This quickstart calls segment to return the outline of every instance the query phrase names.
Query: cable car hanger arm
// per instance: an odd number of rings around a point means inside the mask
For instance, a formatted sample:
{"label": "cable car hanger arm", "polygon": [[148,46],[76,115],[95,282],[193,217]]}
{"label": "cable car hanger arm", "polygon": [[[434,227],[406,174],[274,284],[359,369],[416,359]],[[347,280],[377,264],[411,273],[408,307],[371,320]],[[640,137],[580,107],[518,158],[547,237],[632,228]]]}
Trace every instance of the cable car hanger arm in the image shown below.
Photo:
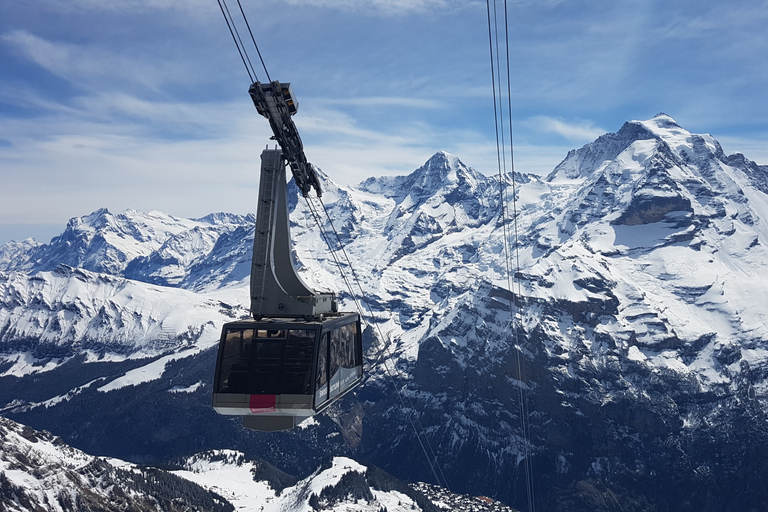
{"label": "cable car hanger arm", "polygon": [[249,87],[249,92],[258,113],[268,120],[273,133],[273,139],[277,141],[282,150],[283,155],[290,167],[296,184],[305,198],[310,192],[313,187],[318,197],[322,197],[322,189],[317,175],[312,166],[307,160],[297,128],[292,118],[298,109],[298,103],[295,98],[290,84],[276,81],[269,83],[263,83],[256,81]]}

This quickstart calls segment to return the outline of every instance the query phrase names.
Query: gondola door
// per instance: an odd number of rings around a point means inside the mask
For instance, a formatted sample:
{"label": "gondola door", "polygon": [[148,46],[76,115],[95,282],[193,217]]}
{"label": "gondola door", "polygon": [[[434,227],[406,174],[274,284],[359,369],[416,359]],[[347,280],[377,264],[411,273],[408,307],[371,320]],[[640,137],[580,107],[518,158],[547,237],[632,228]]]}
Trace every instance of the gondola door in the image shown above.
{"label": "gondola door", "polygon": [[326,331],[321,333],[318,348],[316,369],[315,373],[316,377],[315,382],[315,394],[314,409],[319,411],[330,398],[328,391],[330,352],[330,333]]}
{"label": "gondola door", "polygon": [[318,354],[315,375],[315,398],[314,407],[317,412],[360,383],[362,379],[362,345],[359,319],[342,325],[337,324],[321,334],[318,346]]}

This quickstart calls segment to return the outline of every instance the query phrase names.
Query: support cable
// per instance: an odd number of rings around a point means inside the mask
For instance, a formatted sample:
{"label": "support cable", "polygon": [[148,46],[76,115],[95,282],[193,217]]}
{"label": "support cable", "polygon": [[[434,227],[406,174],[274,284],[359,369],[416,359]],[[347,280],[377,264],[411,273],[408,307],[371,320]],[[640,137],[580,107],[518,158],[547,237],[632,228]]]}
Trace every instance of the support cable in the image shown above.
{"label": "support cable", "polygon": [[[501,199],[500,202],[502,214],[501,222],[503,231],[506,273],[508,289],[514,293],[511,278],[511,271],[509,266],[510,258],[507,236],[506,225],[507,221],[505,188],[504,183],[505,179],[502,170],[502,146],[499,131],[499,113],[501,106],[497,104],[496,71],[497,66],[494,62],[493,35],[490,6],[490,0],[486,0],[488,19],[489,43],[494,112],[494,116],[496,139],[497,162],[499,177],[499,183]],[[514,304],[510,301],[510,310]],[[495,0],[494,1],[494,12],[495,10]]]}
{"label": "support cable", "polygon": [[[424,432],[425,430],[418,417],[415,417],[415,421],[418,426],[418,431],[409,411],[408,417],[413,427],[437,482],[445,488],[450,490],[445,476],[429,441],[425,435],[425,441],[430,454],[428,454],[420,438],[419,431]],[[361,297],[367,308],[371,318],[375,318],[372,308],[363,289],[360,281],[348,255],[341,241],[340,236],[333,223],[326,206],[320,197],[319,199],[329,224],[334,233],[339,246],[346,260],[351,272],[360,292]],[[388,353],[390,359],[394,359],[394,355],[391,350],[389,341],[384,336],[378,323],[367,322],[367,324],[375,327],[384,345],[373,364],[377,364],[384,352]],[[410,405],[410,409],[405,407],[401,390],[397,387],[392,373],[387,366],[387,361],[385,358],[383,364],[393,386],[396,390],[404,410],[416,411],[416,409],[410,397],[405,395]],[[442,477],[442,481],[438,478],[434,468],[432,468],[432,460],[434,460],[434,464]],[[354,291],[349,287],[350,294],[354,297]],[[361,318],[365,318],[364,313],[360,311]]]}
{"label": "support cable", "polygon": [[[508,0],[504,0],[505,41],[506,47],[507,85],[508,112],[509,116],[510,162],[512,175],[513,213],[513,225],[515,241],[515,252],[517,295],[521,302],[517,309],[517,314],[521,316],[516,323],[514,331],[515,343],[519,348],[517,353],[518,372],[523,383],[527,381],[524,358],[522,356],[522,347],[520,343],[520,330],[522,322],[522,289],[520,275],[521,269],[519,243],[519,226],[518,221],[516,179],[514,164],[514,152],[512,122],[511,83],[509,41]],[[526,389],[519,386],[521,417],[525,419],[523,423],[525,444],[525,455],[524,462],[526,466],[526,480],[529,511],[535,512],[535,489],[533,483],[533,471],[531,455],[531,448],[529,398]]]}
{"label": "support cable", "polygon": [[[505,260],[508,288],[512,294],[510,302],[510,319],[513,328],[518,378],[520,382],[519,389],[519,411],[524,448],[524,468],[526,483],[526,492],[529,512],[535,512],[535,498],[532,473],[528,401],[527,393],[524,388],[525,381],[523,355],[519,332],[521,320],[517,318],[522,302],[522,290],[519,276],[516,283],[517,289],[516,293],[511,274],[509,242],[506,226],[507,222],[506,167],[506,145],[504,139],[504,108],[502,100],[500,53],[498,39],[498,12],[496,0],[493,3],[493,29],[492,22],[490,0],[486,0],[488,24],[491,71],[492,81],[498,164]],[[514,151],[512,126],[511,79],[509,44],[509,28],[507,0],[504,0],[505,58],[507,81],[507,113],[509,117],[509,142],[512,191],[513,220],[515,244],[516,277],[520,274],[519,238],[516,181],[514,165]],[[515,297],[520,302],[515,310]],[[494,39],[496,43],[496,52],[494,60]],[[498,80],[499,90],[495,89]]]}
{"label": "support cable", "polygon": [[[310,197],[308,195],[305,199],[311,214],[320,231],[322,237],[328,247],[333,259],[341,274],[343,280],[346,284],[347,288],[351,290],[351,284],[342,266],[342,264],[338,256],[331,243],[331,241],[322,223],[322,219],[315,206],[311,201]],[[362,313],[362,309],[356,296],[351,295],[358,313]]]}
{"label": "support cable", "polygon": [[256,42],[248,21],[241,4],[240,0],[236,0],[240,9],[241,13],[251,37],[254,46],[256,50],[268,80],[271,84],[272,81],[265,64],[258,46]]}
{"label": "support cable", "polygon": [[254,77],[258,76],[257,75],[254,67],[247,52],[245,45],[243,42],[233,18],[230,12],[226,3],[226,0],[222,0],[223,3],[229,17],[232,21],[232,26],[234,30],[240,45],[243,50],[243,54],[244,54],[253,73]]}
{"label": "support cable", "polygon": [[[383,365],[390,380],[397,393],[401,408],[405,411],[409,422],[415,433],[419,444],[426,458],[437,484],[449,489],[445,476],[427,437],[423,434],[425,430],[418,417],[414,418],[413,414],[416,409],[409,396],[404,395],[410,404],[410,408],[406,406],[402,391],[397,385],[385,358]],[[355,304],[357,311],[364,323],[375,326],[384,345],[374,363],[378,363],[384,350],[389,352],[390,358],[395,357],[389,348],[390,344],[384,336],[378,323],[366,322],[366,317],[338,256],[325,229],[320,216],[315,205],[306,197],[307,205],[311,215],[320,230],[321,236],[327,245]],[[225,0],[217,0],[230,32],[252,83],[258,80],[254,69]],[[338,233],[331,220],[325,205],[320,197],[320,202],[349,268],[369,312],[371,318],[376,319],[372,309],[368,301]],[[237,1],[240,11],[260,60],[268,80],[272,81],[240,1]],[[442,476],[442,482],[438,473]]]}
{"label": "support cable", "polygon": [[[230,18],[227,17],[224,7],[221,2],[226,0],[217,0],[222,13],[224,17],[231,35],[236,46],[239,54],[249,76],[251,83],[255,82],[257,79],[255,72],[252,75],[251,69],[246,62],[246,57],[243,56],[244,48],[241,49],[241,44],[242,43],[238,44],[239,34],[236,38],[236,27],[234,27],[234,21],[230,22]],[[226,11],[229,12],[228,9]]]}

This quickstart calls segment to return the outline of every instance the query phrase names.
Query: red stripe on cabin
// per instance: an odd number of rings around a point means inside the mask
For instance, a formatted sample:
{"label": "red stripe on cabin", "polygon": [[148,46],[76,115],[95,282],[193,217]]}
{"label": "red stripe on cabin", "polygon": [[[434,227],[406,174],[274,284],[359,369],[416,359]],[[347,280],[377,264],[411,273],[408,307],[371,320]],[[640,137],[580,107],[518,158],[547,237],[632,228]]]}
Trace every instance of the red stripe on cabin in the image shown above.
{"label": "red stripe on cabin", "polygon": [[255,395],[250,395],[249,407],[252,413],[272,412],[276,411],[276,395]]}

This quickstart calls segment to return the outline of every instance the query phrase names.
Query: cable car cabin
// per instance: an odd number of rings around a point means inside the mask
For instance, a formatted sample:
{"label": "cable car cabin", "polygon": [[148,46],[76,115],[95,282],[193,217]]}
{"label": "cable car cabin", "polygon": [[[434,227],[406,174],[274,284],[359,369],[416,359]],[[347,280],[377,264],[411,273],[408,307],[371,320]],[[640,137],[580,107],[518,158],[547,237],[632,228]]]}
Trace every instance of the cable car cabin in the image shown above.
{"label": "cable car cabin", "polygon": [[308,417],[317,414],[361,383],[363,374],[362,363],[362,340],[359,316],[355,312],[327,315],[324,321],[308,321],[280,318],[265,318],[258,321],[252,319],[224,324],[220,341],[214,384],[213,407],[218,413],[228,415],[242,415],[244,426],[265,431],[289,429]]}

